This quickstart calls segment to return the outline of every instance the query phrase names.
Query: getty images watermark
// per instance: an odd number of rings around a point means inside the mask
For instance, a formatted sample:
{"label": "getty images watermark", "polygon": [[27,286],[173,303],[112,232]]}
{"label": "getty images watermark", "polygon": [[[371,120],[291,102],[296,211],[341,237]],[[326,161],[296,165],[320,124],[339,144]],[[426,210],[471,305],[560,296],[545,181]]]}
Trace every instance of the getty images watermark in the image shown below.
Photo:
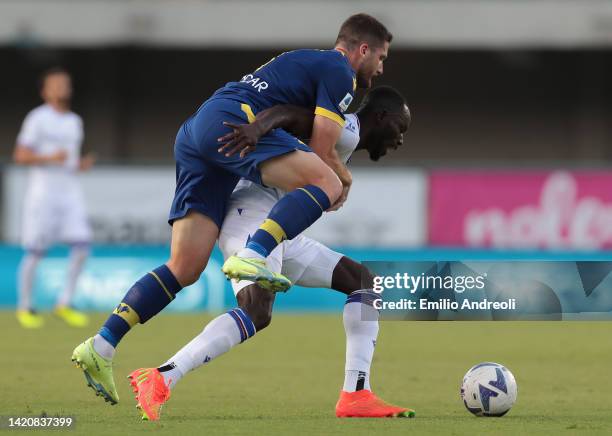
{"label": "getty images watermark", "polygon": [[364,277],[362,285],[364,289],[371,289],[370,300],[372,306],[377,309],[381,320],[543,320],[612,319],[612,254],[610,260],[596,261],[421,261],[391,262],[363,262],[374,277]]}
{"label": "getty images watermark", "polygon": [[[386,290],[403,290],[413,295],[420,291],[443,290],[452,291],[456,294],[462,294],[467,291],[485,289],[487,273],[472,276],[472,275],[445,276],[420,274],[415,276],[405,272],[398,272],[391,276],[374,276],[372,291],[377,294],[381,294]],[[516,310],[516,298],[510,298],[503,301],[492,301],[485,297],[480,300],[472,301],[467,298],[460,299],[452,298],[440,298],[432,301],[430,296],[416,300],[401,297],[398,301],[385,301],[381,298],[373,300],[373,306],[379,310],[512,310]]]}

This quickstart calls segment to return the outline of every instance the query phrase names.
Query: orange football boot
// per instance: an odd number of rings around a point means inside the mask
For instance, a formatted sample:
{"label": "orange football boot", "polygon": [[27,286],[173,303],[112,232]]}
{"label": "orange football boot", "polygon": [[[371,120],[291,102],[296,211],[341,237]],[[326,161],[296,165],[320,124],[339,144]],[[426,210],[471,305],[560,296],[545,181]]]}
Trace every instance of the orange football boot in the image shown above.
{"label": "orange football boot", "polygon": [[142,414],[142,419],[154,421],[159,419],[162,406],[170,397],[170,389],[166,384],[163,377],[157,368],[141,368],[134,371],[128,376],[137,402],[137,408]]}
{"label": "orange football boot", "polygon": [[352,392],[341,391],[340,397],[336,405],[336,417],[369,417],[374,418],[393,417],[412,418],[416,415],[414,410],[400,407],[389,404],[379,398],[369,390],[361,390]]}

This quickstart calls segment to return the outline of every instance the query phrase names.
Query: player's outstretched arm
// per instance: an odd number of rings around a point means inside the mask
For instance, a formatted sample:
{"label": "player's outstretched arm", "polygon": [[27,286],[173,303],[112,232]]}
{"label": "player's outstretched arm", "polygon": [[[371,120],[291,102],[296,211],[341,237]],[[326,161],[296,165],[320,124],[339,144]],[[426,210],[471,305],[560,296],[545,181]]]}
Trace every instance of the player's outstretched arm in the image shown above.
{"label": "player's outstretched arm", "polygon": [[61,164],[67,159],[67,152],[63,150],[58,151],[49,155],[42,155],[35,152],[35,151],[28,147],[18,144],[15,148],[13,155],[14,162],[19,165],[30,165],[53,164]]}
{"label": "player's outstretched arm", "polygon": [[228,156],[240,152],[241,157],[254,149],[259,138],[275,128],[282,128],[288,131],[294,135],[301,138],[308,138],[312,130],[314,115],[311,110],[302,107],[291,105],[277,105],[258,113],[254,122],[249,124],[236,124],[227,122],[223,123],[234,130],[229,133],[217,139],[221,143],[226,143],[218,150]]}

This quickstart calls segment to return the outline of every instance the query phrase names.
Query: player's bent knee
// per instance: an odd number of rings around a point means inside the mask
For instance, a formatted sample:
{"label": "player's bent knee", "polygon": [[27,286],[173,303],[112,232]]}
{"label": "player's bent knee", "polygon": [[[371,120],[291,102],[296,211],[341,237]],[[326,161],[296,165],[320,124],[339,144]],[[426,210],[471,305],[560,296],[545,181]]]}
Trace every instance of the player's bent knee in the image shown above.
{"label": "player's bent knee", "polygon": [[371,288],[373,284],[373,274],[366,266],[348,257],[344,256],[340,260],[334,269],[332,276],[332,288],[341,292],[348,294],[358,290]]}
{"label": "player's bent knee", "polygon": [[291,187],[294,190],[309,185],[317,186],[319,188],[327,195],[331,204],[333,204],[340,196],[342,192],[342,183],[338,177],[330,168],[325,166],[318,171],[309,173],[297,174]]}
{"label": "player's bent knee", "polygon": [[204,265],[196,265],[187,259],[170,259],[166,264],[179,283],[184,287],[188,286],[196,282],[200,277],[206,266],[206,262]]}
{"label": "player's bent knee", "polygon": [[177,219],[173,222],[170,260],[166,264],[177,280],[183,287],[192,284],[197,281],[206,266],[212,250],[217,239],[219,231],[216,223],[210,218],[198,212],[191,210],[184,217]]}
{"label": "player's bent knee", "polygon": [[253,322],[257,331],[259,331],[270,325],[272,317],[272,310],[275,296],[274,294],[256,285],[250,285],[240,290],[236,297],[238,302],[239,307],[243,309],[249,316]]}
{"label": "player's bent knee", "polygon": [[260,168],[263,182],[268,186],[273,186],[288,192],[295,190],[308,185],[313,185],[318,187],[325,192],[332,204],[339,198],[342,192],[342,185],[337,175],[316,154],[299,151],[292,153],[264,162]]}
{"label": "player's bent knee", "polygon": [[336,174],[330,169],[320,178],[307,184],[311,184],[317,186],[325,192],[330,200],[330,205],[336,202],[342,193],[343,186],[340,180]]}

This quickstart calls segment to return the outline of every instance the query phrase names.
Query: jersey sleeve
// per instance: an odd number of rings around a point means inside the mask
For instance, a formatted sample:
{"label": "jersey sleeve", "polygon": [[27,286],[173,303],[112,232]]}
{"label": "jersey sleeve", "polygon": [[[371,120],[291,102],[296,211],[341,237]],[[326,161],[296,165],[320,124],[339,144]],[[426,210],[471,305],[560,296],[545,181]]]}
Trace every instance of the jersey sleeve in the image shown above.
{"label": "jersey sleeve", "polygon": [[360,130],[358,117],[354,114],[345,114],[345,124],[340,136],[340,137],[335,146],[337,152],[342,162],[348,163],[360,140],[360,136],[359,132]]}
{"label": "jersey sleeve", "polygon": [[38,118],[34,112],[30,112],[25,118],[24,120],[17,138],[17,144],[20,146],[24,146],[30,148],[35,148],[37,143],[39,126]]}
{"label": "jersey sleeve", "polygon": [[341,66],[335,66],[323,71],[318,84],[317,91],[315,111],[315,115],[321,115],[334,121],[342,127],[344,126],[344,118],[343,114],[348,108],[354,97],[354,78],[352,72],[346,68]]}

